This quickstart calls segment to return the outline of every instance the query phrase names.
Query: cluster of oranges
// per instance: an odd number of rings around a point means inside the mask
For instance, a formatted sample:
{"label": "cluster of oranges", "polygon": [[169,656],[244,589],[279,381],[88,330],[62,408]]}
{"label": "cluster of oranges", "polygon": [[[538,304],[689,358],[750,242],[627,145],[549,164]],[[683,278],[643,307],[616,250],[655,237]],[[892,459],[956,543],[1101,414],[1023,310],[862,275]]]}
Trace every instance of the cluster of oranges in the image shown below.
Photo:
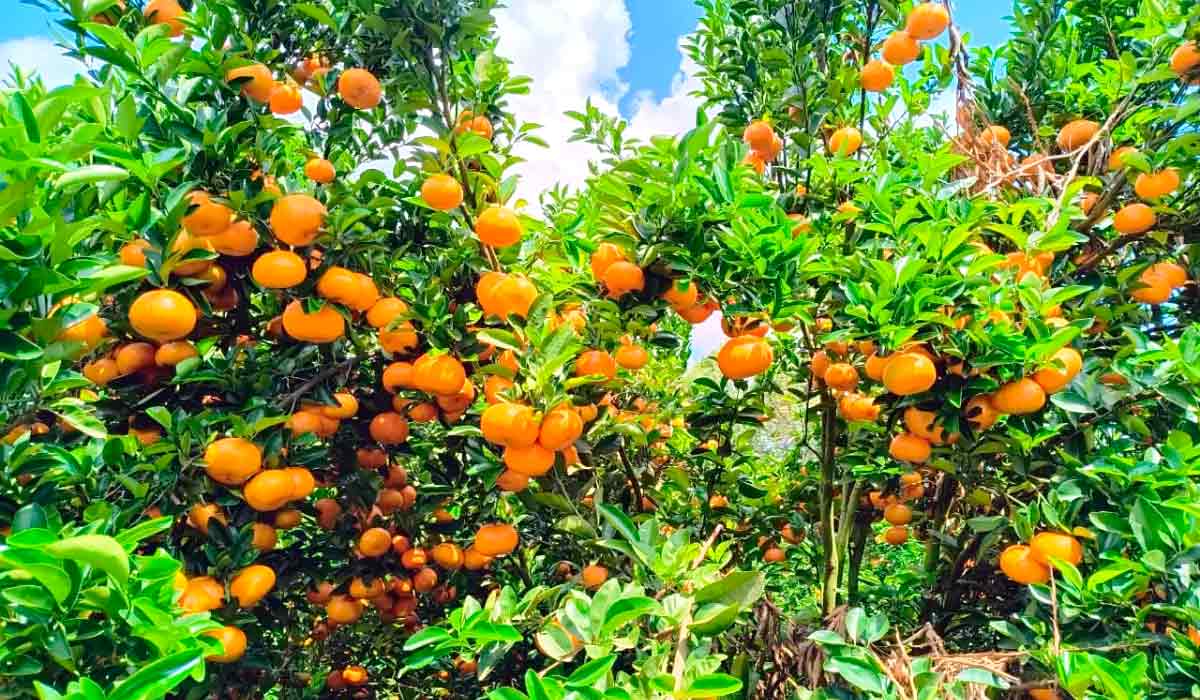
{"label": "cluster of oranges", "polygon": [[[210,576],[200,576],[188,578],[179,573],[175,585],[179,592],[178,605],[187,613],[209,612],[224,607],[226,600],[226,588],[221,582]],[[238,572],[229,582],[229,594],[241,609],[250,609],[268,595],[275,585],[276,575],[272,568],[259,564],[254,564]],[[245,652],[247,641],[245,634],[237,626],[227,625],[205,633],[223,642],[223,653],[208,656],[209,660],[220,663],[230,663],[239,659]]]}
{"label": "cluster of oranges", "polygon": [[642,292],[645,286],[645,277],[642,268],[630,261],[622,249],[611,243],[601,243],[590,257],[590,266],[594,279],[605,288],[609,297],[616,299],[632,292]]}
{"label": "cluster of oranges", "polygon": [[781,138],[767,121],[757,120],[748,125],[743,132],[743,139],[750,150],[743,162],[751,167],[760,174],[764,172],[767,164],[775,160],[783,150],[784,144]]}
{"label": "cluster of oranges", "polygon": [[950,19],[948,10],[942,4],[935,2],[926,2],[916,6],[908,15],[905,28],[890,35],[884,42],[881,50],[882,58],[869,60],[861,70],[860,81],[864,90],[871,92],[881,92],[891,85],[895,77],[895,67],[905,65],[917,59],[921,52],[920,41],[934,39],[943,33],[949,25]]}
{"label": "cluster of oranges", "polygon": [[1030,584],[1043,584],[1049,581],[1051,573],[1051,559],[1057,559],[1075,566],[1081,563],[1083,556],[1083,549],[1079,540],[1070,535],[1054,532],[1042,532],[1035,535],[1028,545],[1015,544],[1008,547],[1000,554],[999,565],[1003,573],[1015,582],[1025,585]]}

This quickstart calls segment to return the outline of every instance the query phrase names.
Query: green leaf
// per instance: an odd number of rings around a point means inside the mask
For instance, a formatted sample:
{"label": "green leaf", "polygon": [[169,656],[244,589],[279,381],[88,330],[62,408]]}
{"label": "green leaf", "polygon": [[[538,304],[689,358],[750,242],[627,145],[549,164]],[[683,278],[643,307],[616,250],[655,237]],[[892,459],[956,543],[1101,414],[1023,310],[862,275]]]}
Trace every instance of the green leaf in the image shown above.
{"label": "green leaf", "polygon": [[27,339],[11,331],[3,330],[0,334],[0,358],[22,361],[34,360],[42,356],[43,351],[39,346]]}
{"label": "green leaf", "polygon": [[40,143],[41,137],[35,114],[31,108],[29,103],[22,92],[13,92],[10,98],[10,108],[21,120],[24,124],[26,135],[30,142],[35,143]]}
{"label": "green leaf", "polygon": [[128,555],[122,545],[112,537],[104,535],[81,535],[56,542],[45,547],[45,552],[56,558],[70,560],[94,567],[106,573],[123,587],[128,580],[130,573],[130,565]]}
{"label": "green leaf", "polygon": [[646,544],[641,541],[636,527],[631,519],[621,510],[610,504],[601,504],[598,511],[604,518],[623,538],[629,542],[636,557],[642,565],[650,568],[650,553]]}
{"label": "green leaf", "polygon": [[64,188],[71,185],[82,184],[92,184],[102,182],[120,182],[130,177],[129,172],[122,168],[114,166],[97,164],[76,169],[59,176],[54,183],[55,188]]}
{"label": "green leaf", "polygon": [[766,581],[763,572],[733,571],[720,580],[702,588],[695,595],[695,602],[700,603],[718,602],[726,604],[736,604],[746,607],[758,600],[762,593]]}
{"label": "green leaf", "polygon": [[108,696],[114,700],[155,700],[165,697],[203,662],[204,649],[190,649],[160,659],[145,666],[115,686]]}
{"label": "green leaf", "polygon": [[605,636],[610,635],[626,623],[660,609],[660,605],[652,598],[641,596],[619,599],[607,609],[601,632]]}
{"label": "green leaf", "polygon": [[879,695],[885,694],[889,684],[881,669],[876,665],[866,660],[847,655],[833,656],[825,662],[825,671],[840,675],[850,684],[861,690]]}
{"label": "green leaf", "polygon": [[613,653],[585,663],[576,669],[564,683],[569,687],[592,687],[605,677],[615,662],[617,657]]}
{"label": "green leaf", "polygon": [[144,540],[166,531],[172,527],[174,519],[168,516],[164,516],[140,523],[117,534],[116,541],[131,552],[135,545]]}
{"label": "green leaf", "polygon": [[306,2],[294,4],[293,9],[325,25],[336,32],[338,28],[337,24],[334,19],[326,9],[314,3]]}
{"label": "green leaf", "polygon": [[742,688],[742,682],[735,677],[725,674],[710,674],[696,677],[684,692],[683,698],[719,697],[739,692]]}
{"label": "green leaf", "polygon": [[411,651],[429,645],[452,639],[451,635],[441,627],[431,626],[422,629],[407,639],[403,647],[405,651]]}

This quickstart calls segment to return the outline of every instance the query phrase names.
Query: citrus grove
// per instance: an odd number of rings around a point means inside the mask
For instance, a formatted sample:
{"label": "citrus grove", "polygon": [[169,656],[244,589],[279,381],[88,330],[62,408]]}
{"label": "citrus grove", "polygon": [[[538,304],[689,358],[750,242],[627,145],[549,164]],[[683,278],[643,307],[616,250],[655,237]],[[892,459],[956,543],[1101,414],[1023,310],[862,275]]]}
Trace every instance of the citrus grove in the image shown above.
{"label": "citrus grove", "polygon": [[[49,0],[69,51],[87,72],[55,90],[17,70],[0,91],[0,427],[0,697],[79,700],[178,698],[803,699],[1176,698],[1200,696],[1200,322],[1200,7],[1184,0],[1013,0],[1010,42],[977,48],[949,2],[710,0],[684,48],[696,66],[702,110],[673,137],[631,140],[624,122],[589,105],[569,114],[598,155],[585,186],[518,200],[518,149],[549,147],[508,103],[530,87],[498,52],[493,0]],[[691,357],[694,339],[724,333],[713,357]]]}

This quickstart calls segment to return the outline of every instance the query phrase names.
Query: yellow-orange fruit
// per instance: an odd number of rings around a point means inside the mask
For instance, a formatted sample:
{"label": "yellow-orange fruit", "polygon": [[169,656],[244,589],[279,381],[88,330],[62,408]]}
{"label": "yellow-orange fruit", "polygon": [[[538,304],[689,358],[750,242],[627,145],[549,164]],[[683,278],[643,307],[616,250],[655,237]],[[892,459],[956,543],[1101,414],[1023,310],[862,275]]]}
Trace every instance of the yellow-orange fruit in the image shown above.
{"label": "yellow-orange fruit", "polygon": [[931,457],[931,444],[928,440],[909,433],[901,433],[894,437],[889,446],[889,454],[897,460],[914,463],[924,463]]}
{"label": "yellow-orange fruit", "polygon": [[1018,544],[1007,547],[1000,555],[999,564],[1001,571],[1012,580],[1017,583],[1025,585],[1036,584],[1043,584],[1049,581],[1050,575],[1050,569],[1033,558],[1030,547]]}
{"label": "yellow-orange fruit", "polygon": [[1030,378],[1023,378],[1004,385],[991,395],[991,402],[995,409],[1003,414],[1014,415],[1022,415],[1037,412],[1046,404],[1046,393],[1037,382]]}
{"label": "yellow-orange fruit", "polygon": [[1083,554],[1082,546],[1078,539],[1070,535],[1054,532],[1042,532],[1035,535],[1030,542],[1030,555],[1035,561],[1048,566],[1052,557],[1077,566],[1082,562]]}
{"label": "yellow-orange fruit", "polygon": [[936,381],[937,376],[936,369],[932,361],[926,355],[916,352],[906,352],[891,356],[888,361],[883,373],[883,382],[886,388],[892,393],[903,396],[920,393],[928,390]]}
{"label": "yellow-orange fruit", "polygon": [[905,65],[915,60],[920,56],[921,48],[919,41],[911,36],[905,31],[896,31],[884,41],[881,51],[883,59],[888,63],[895,66]]}
{"label": "yellow-orange fruit", "polygon": [[940,2],[925,2],[915,6],[910,12],[906,21],[905,31],[914,38],[920,40],[929,40],[937,37],[944,32],[949,25],[950,19],[948,10]]}

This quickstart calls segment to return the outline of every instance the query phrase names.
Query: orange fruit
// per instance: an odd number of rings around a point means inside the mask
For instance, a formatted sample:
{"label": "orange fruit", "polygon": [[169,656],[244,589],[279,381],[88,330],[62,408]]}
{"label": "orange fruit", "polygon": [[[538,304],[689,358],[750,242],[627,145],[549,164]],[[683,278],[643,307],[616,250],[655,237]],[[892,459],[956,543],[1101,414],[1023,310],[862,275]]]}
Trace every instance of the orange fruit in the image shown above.
{"label": "orange fruit", "polygon": [[381,85],[375,76],[367,70],[360,68],[351,68],[342,72],[338,80],[337,86],[339,96],[350,106],[356,109],[370,109],[376,107],[382,100],[382,89]]}
{"label": "orange fruit", "polygon": [[1133,203],[1122,208],[1113,216],[1113,227],[1120,235],[1134,235],[1146,232],[1157,224],[1157,218],[1155,212],[1148,206],[1141,203]]}
{"label": "orange fruit", "polygon": [[351,597],[359,599],[368,599],[377,598],[386,594],[387,590],[387,585],[383,579],[379,577],[373,578],[369,584],[361,577],[355,577],[348,588],[348,593]]}
{"label": "orange fruit", "polygon": [[761,174],[765,173],[766,163],[766,159],[760,152],[752,151],[742,160],[742,164],[752,168],[756,173]]}
{"label": "orange fruit", "polygon": [[240,608],[250,608],[256,604],[269,593],[276,583],[276,574],[270,567],[259,564],[254,564],[240,571],[230,582],[230,593],[237,601]]}
{"label": "orange fruit", "polygon": [[1178,170],[1170,167],[1155,173],[1140,173],[1135,181],[1135,192],[1141,199],[1155,200],[1166,196],[1177,190],[1180,184],[1180,176]]}
{"label": "orange fruit", "polygon": [[466,371],[460,361],[448,354],[426,353],[418,358],[413,364],[414,372],[414,380],[417,389],[438,395],[455,395],[461,390],[466,379]]}
{"label": "orange fruit", "polygon": [[277,533],[275,528],[270,525],[262,523],[256,522],[252,524],[252,546],[259,551],[269,551],[275,549],[277,542]]}
{"label": "orange fruit", "polygon": [[336,176],[336,170],[331,162],[323,158],[314,157],[308,160],[305,165],[304,170],[305,175],[312,181],[322,184],[327,184],[332,182]]}
{"label": "orange fruit", "polygon": [[107,326],[104,320],[96,314],[90,314],[60,331],[56,339],[61,342],[76,343],[82,344],[82,350],[87,351],[95,347],[107,334]]}
{"label": "orange fruit", "polygon": [[209,630],[203,633],[206,636],[211,637],[219,641],[222,647],[222,652],[206,655],[206,660],[215,663],[231,663],[238,660],[243,656],[247,646],[247,639],[245,635],[239,628],[227,625],[220,628]]}
{"label": "orange fruit", "polygon": [[919,464],[928,461],[931,455],[931,446],[929,440],[910,433],[902,433],[895,436],[889,444],[889,454],[895,459],[902,461]]}
{"label": "orange fruit", "polygon": [[537,441],[539,434],[539,422],[535,420],[534,412],[530,407],[513,403],[497,403],[488,407],[481,416],[480,427],[486,439],[494,444],[518,447],[529,447]]}
{"label": "orange fruit", "polygon": [[1030,542],[1029,553],[1033,560],[1049,567],[1051,557],[1067,562],[1074,566],[1078,566],[1082,562],[1083,552],[1081,543],[1074,536],[1055,532],[1042,532],[1035,535]]}
{"label": "orange fruit", "polygon": [[512,471],[531,477],[540,477],[549,472],[554,465],[556,453],[536,443],[534,445],[523,447],[517,447],[509,446],[505,448],[503,455],[504,464]]}
{"label": "orange fruit", "polygon": [[182,221],[184,228],[194,236],[207,236],[219,234],[229,227],[232,220],[232,211],[225,205],[211,200],[210,196],[205,192],[197,190],[189,193],[189,213],[185,215]]}
{"label": "orange fruit", "polygon": [[905,30],[913,39],[928,40],[936,38],[948,27],[950,20],[949,13],[945,6],[938,2],[925,2],[915,6],[910,12],[907,18]]}
{"label": "orange fruit", "polygon": [[770,124],[765,121],[758,120],[749,124],[743,131],[743,139],[750,149],[757,152],[762,153],[768,152],[772,147],[775,138],[775,134]]}
{"label": "orange fruit", "polygon": [[[684,280],[674,280],[668,288],[662,295],[662,298],[675,309],[685,309],[695,306],[699,301],[699,287],[694,281]],[[687,284],[686,289],[681,285]]]}
{"label": "orange fruit", "polygon": [[137,267],[146,267],[146,258],[145,251],[152,247],[148,240],[138,238],[124,245],[119,252],[119,258],[122,264]]}
{"label": "orange fruit", "polygon": [[903,526],[894,526],[887,529],[884,534],[884,539],[886,543],[895,546],[903,545],[909,538],[909,531],[907,527]]}
{"label": "orange fruit", "polygon": [[1139,302],[1154,305],[1161,304],[1170,298],[1173,288],[1165,274],[1152,266],[1145,270],[1139,275],[1138,282],[1142,286],[1134,290],[1132,294],[1133,299]]}
{"label": "orange fruit", "polygon": [[299,255],[287,250],[274,250],[263,254],[256,259],[251,270],[251,277],[263,288],[280,289],[294,287],[303,282],[307,275],[307,265]]}
{"label": "orange fruit", "polygon": [[359,406],[358,402],[355,396],[348,392],[338,392],[333,394],[333,398],[337,405],[333,406],[325,405],[321,407],[322,413],[329,418],[340,419],[350,418],[357,414]]}
{"label": "orange fruit", "polygon": [[223,605],[225,592],[224,587],[212,577],[205,576],[188,579],[178,600],[178,604],[185,612],[194,613],[209,611],[219,608]]}
{"label": "orange fruit", "polygon": [[[411,406],[408,411],[408,418],[415,422],[428,422],[437,420],[439,413],[436,404],[425,402],[427,403],[421,403]],[[399,397],[392,402],[395,409]]]}
{"label": "orange fruit", "polygon": [[397,297],[382,297],[367,312],[366,319],[373,328],[385,328],[398,318],[410,311],[407,303]]}
{"label": "orange fruit", "polygon": [[895,69],[887,62],[877,59],[873,59],[864,65],[861,72],[860,81],[863,88],[868,92],[881,92],[891,85],[895,77]]}
{"label": "orange fruit", "polygon": [[925,354],[910,351],[894,355],[889,358],[883,373],[883,383],[891,393],[903,396],[921,393],[931,388],[937,380],[937,373],[934,364]]}
{"label": "orange fruit", "polygon": [[770,367],[774,359],[774,354],[769,342],[763,338],[752,335],[741,335],[726,342],[719,352],[717,360],[720,370],[726,377],[737,380],[745,379],[760,374]]}
{"label": "orange fruit", "polygon": [[862,144],[863,138],[861,133],[856,127],[842,127],[834,132],[829,139],[829,150],[832,154],[846,156],[852,155],[858,151]]}
{"label": "orange fruit", "polygon": [[289,115],[300,111],[303,105],[302,97],[299,89],[295,86],[290,84],[278,83],[271,89],[268,100],[270,111],[277,115]]}
{"label": "orange fruit", "polygon": [[830,388],[847,391],[853,390],[857,387],[859,380],[859,376],[856,369],[850,363],[836,363],[830,365],[826,370],[822,378]]}
{"label": "orange fruit", "polygon": [[493,205],[489,207],[480,214],[475,223],[475,232],[480,241],[486,245],[498,248],[511,246],[519,242],[523,234],[523,228],[517,215],[514,211],[505,207]]}
{"label": "orange fruit", "polygon": [[884,41],[881,51],[883,59],[888,63],[895,66],[905,65],[917,59],[921,53],[920,43],[905,31],[895,31]]}
{"label": "orange fruit", "polygon": [[141,342],[134,342],[122,346],[116,351],[114,358],[119,374],[126,375],[154,365],[155,347],[149,343]]}
{"label": "orange fruit", "polygon": [[464,195],[463,189],[459,182],[449,175],[445,174],[436,174],[427,178],[423,183],[421,189],[421,196],[425,203],[435,210],[444,211],[450,211],[462,205]]}
{"label": "orange fruit", "polygon": [[412,580],[414,590],[421,593],[428,593],[438,584],[438,577],[436,571],[428,567],[424,567],[417,571]]}
{"label": "orange fruit", "polygon": [[908,506],[901,504],[893,504],[886,507],[884,511],[884,519],[892,525],[897,526],[907,525],[912,519],[912,511]]}
{"label": "orange fruit", "polygon": [[590,590],[598,589],[609,578],[609,573],[606,567],[597,564],[593,564],[583,568],[581,572],[581,581],[584,587]]}
{"label": "orange fruit", "polygon": [[1034,584],[1043,584],[1049,581],[1050,571],[1048,567],[1033,558],[1030,547],[1018,544],[1007,547],[1001,554],[999,558],[999,566],[1002,572],[1012,580],[1017,583],[1025,585]]}
{"label": "orange fruit", "polygon": [[766,563],[777,563],[785,561],[786,557],[785,551],[778,547],[771,547],[765,550],[763,557]]}
{"label": "orange fruit", "polygon": [[1000,414],[1021,415],[1037,412],[1046,404],[1046,394],[1042,387],[1035,381],[1029,378],[1023,378],[1004,385],[991,395],[991,403]]}
{"label": "orange fruit", "polygon": [[915,406],[910,406],[905,411],[903,415],[904,424],[908,431],[912,434],[927,440],[931,440],[933,436],[934,425],[937,417],[936,413],[929,411],[922,410]]}
{"label": "orange fruit", "polygon": [[626,256],[616,245],[609,243],[601,243],[591,255],[590,260],[590,266],[594,279],[598,282],[602,280],[606,271],[614,263],[626,260]]}
{"label": "orange fruit", "polygon": [[149,0],[143,8],[143,13],[146,19],[152,24],[167,24],[170,28],[170,36],[175,37],[181,36],[186,30],[181,18],[185,13],[176,0]]}
{"label": "orange fruit", "polygon": [[1035,688],[1029,690],[1029,695],[1032,700],[1059,700],[1059,695],[1053,688]]}
{"label": "orange fruit", "polygon": [[283,507],[291,499],[295,484],[291,475],[282,469],[274,469],[259,472],[249,479],[243,486],[243,496],[247,504],[259,512],[273,511]]}
{"label": "orange fruit", "polygon": [[980,395],[974,397],[967,402],[964,413],[975,430],[981,431],[990,428],[998,419],[1000,414],[993,405],[989,395]]}
{"label": "orange fruit", "polygon": [[529,483],[530,477],[524,474],[508,469],[507,469],[497,477],[496,484],[500,490],[508,492],[520,492],[526,489]]}
{"label": "orange fruit", "polygon": [[360,553],[368,557],[378,557],[387,553],[392,547],[392,537],[386,529],[378,527],[374,527],[363,532],[358,541],[358,548]]}
{"label": "orange fruit", "polygon": [[416,389],[416,384],[413,378],[413,363],[393,363],[383,368],[383,388],[391,394],[395,394],[397,389]]}
{"label": "orange fruit", "polygon": [[611,380],[615,378],[617,371],[616,360],[608,353],[601,350],[590,350],[582,353],[577,357],[575,368],[575,376],[580,377],[595,375],[599,375]]}
{"label": "orange fruit", "polygon": [[198,530],[207,536],[209,528],[210,521],[214,519],[223,524],[227,524],[226,516],[222,513],[220,507],[214,504],[197,503],[189,510],[187,520],[188,525]]}
{"label": "orange fruit", "polygon": [[997,144],[1006,149],[1011,140],[1011,133],[1007,128],[1001,125],[990,125],[981,131],[980,139],[983,143],[990,144]]}
{"label": "orange fruit", "polygon": [[134,331],[143,336],[160,343],[177,340],[186,336],[194,329],[197,318],[196,309],[188,298],[177,292],[165,289],[158,289],[141,293],[129,308],[129,321]]}
{"label": "orange fruit", "polygon": [[307,313],[299,300],[288,303],[282,315],[282,326],[288,336],[301,341],[320,344],[333,342],[344,335],[345,319],[330,305],[323,305],[315,312]]}
{"label": "orange fruit", "polygon": [[1113,171],[1122,169],[1126,166],[1124,158],[1128,154],[1137,153],[1138,149],[1132,146],[1123,146],[1115,149],[1110,155],[1108,163],[1108,170]]}
{"label": "orange fruit", "polygon": [[431,552],[434,562],[443,568],[449,570],[456,570],[462,568],[464,561],[464,554],[462,549],[457,544],[446,542],[436,545]]}
{"label": "orange fruit", "polygon": [[269,68],[261,63],[255,63],[248,65],[242,66],[226,71],[226,82],[232,83],[240,79],[240,89],[243,96],[260,103],[267,103],[276,85],[275,81]]}
{"label": "orange fruit", "polygon": [[1052,364],[1037,371],[1033,376],[1033,380],[1048,394],[1056,393],[1066,387],[1082,369],[1082,358],[1079,352],[1069,347],[1065,347],[1058,350],[1051,359]]}
{"label": "orange fruit", "polygon": [[373,416],[369,426],[369,432],[372,439],[382,444],[387,445],[401,444],[407,441],[409,434],[409,428],[407,420],[396,412],[384,412]]}
{"label": "orange fruit", "polygon": [[258,244],[258,235],[249,221],[236,221],[223,231],[209,238],[215,250],[222,255],[239,257],[251,254],[256,248]]}
{"label": "orange fruit", "polygon": [[1057,144],[1061,150],[1070,151],[1086,145],[1097,134],[1100,128],[1100,124],[1094,121],[1081,119],[1072,121],[1062,127],[1057,136]]}
{"label": "orange fruit", "polygon": [[473,403],[476,395],[476,391],[474,386],[470,381],[465,379],[457,393],[437,396],[436,401],[437,405],[444,411],[451,413],[463,412]]}
{"label": "orange fruit", "polygon": [[284,243],[295,246],[308,246],[317,238],[324,223],[327,212],[325,206],[312,196],[305,194],[288,194],[276,200],[270,213],[270,226],[275,236]]}
{"label": "orange fruit", "polygon": [[538,442],[545,449],[555,451],[563,449],[571,445],[583,434],[583,421],[577,412],[568,408],[556,408],[545,415],[540,426]]}
{"label": "orange fruit", "polygon": [[116,361],[110,358],[100,358],[85,365],[82,371],[83,376],[93,383],[99,386],[104,386],[120,376]]}
{"label": "orange fruit", "polygon": [[403,552],[401,556],[401,565],[408,569],[415,570],[424,567],[428,562],[428,553],[423,549],[414,547]]}
{"label": "orange fruit", "polygon": [[616,298],[630,292],[640,291],[644,289],[645,280],[644,273],[641,268],[630,262],[622,260],[613,263],[607,267],[602,278],[603,283],[611,297]]}
{"label": "orange fruit", "polygon": [[853,392],[848,392],[839,399],[839,412],[846,421],[875,421],[879,416],[882,408],[875,404],[872,398]]}
{"label": "orange fruit", "polygon": [[464,568],[471,571],[477,571],[486,568],[492,561],[493,557],[482,553],[472,545],[465,550],[464,555]]}
{"label": "orange fruit", "polygon": [[510,553],[515,550],[519,542],[518,533],[512,526],[505,523],[494,523],[481,526],[475,535],[473,548],[478,553],[488,557],[502,556]]}
{"label": "orange fruit", "polygon": [[625,369],[634,370],[640,369],[648,363],[649,359],[649,354],[645,348],[634,344],[623,344],[616,352],[614,357],[617,364]]}
{"label": "orange fruit", "polygon": [[352,624],[360,618],[363,612],[363,603],[356,599],[343,595],[336,595],[326,605],[326,615],[330,621],[339,624]]}
{"label": "orange fruit", "polygon": [[495,404],[499,403],[503,400],[500,394],[514,386],[513,381],[498,375],[489,375],[485,381],[484,388],[485,398],[489,404]]}
{"label": "orange fruit", "polygon": [[262,469],[262,451],[256,444],[243,438],[229,437],[216,440],[207,446],[204,453],[205,470],[209,477],[218,482],[230,486],[238,486]]}
{"label": "orange fruit", "polygon": [[298,510],[293,508],[289,508],[278,511],[273,518],[273,524],[276,529],[290,529],[298,526],[302,521],[302,513]]}
{"label": "orange fruit", "polygon": [[1200,65],[1200,48],[1195,41],[1187,41],[1178,47],[1172,54],[1170,61],[1170,66],[1173,71],[1181,76],[1190,72]]}

